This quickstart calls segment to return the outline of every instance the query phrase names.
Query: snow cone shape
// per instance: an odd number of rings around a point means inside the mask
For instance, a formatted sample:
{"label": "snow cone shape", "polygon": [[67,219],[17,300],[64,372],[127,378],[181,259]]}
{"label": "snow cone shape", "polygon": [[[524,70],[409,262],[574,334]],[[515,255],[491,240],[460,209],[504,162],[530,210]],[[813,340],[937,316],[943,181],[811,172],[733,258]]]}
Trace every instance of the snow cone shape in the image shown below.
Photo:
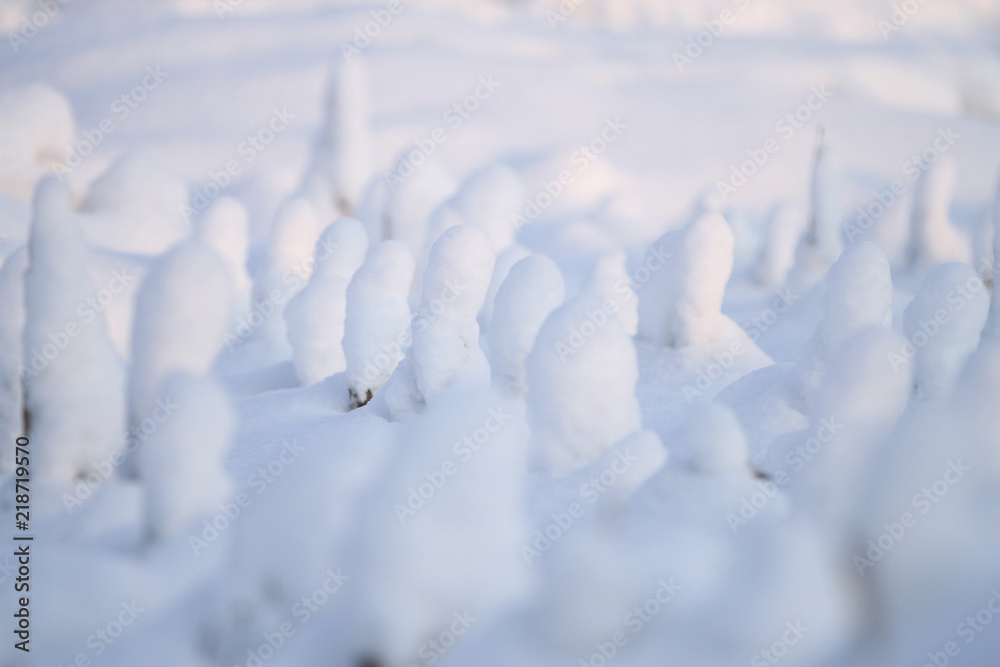
{"label": "snow cone shape", "polygon": [[676,347],[703,343],[710,339],[722,317],[721,308],[726,286],[732,271],[733,263],[734,235],[725,218],[717,213],[710,212],[702,215],[682,230],[669,232],[654,244],[660,254],[666,254],[665,264],[653,271],[651,278],[642,291],[638,307],[638,332],[640,337],[655,344]]}
{"label": "snow cone shape", "polygon": [[586,291],[601,301],[612,300],[617,306],[616,314],[625,332],[630,336],[635,336],[638,329],[638,298],[631,286],[631,281],[627,268],[627,255],[623,250],[605,256],[599,259],[587,283]]}
{"label": "snow cone shape", "polygon": [[788,205],[781,205],[774,208],[768,219],[766,235],[754,272],[754,278],[759,284],[771,287],[779,287],[783,285],[788,274],[794,263],[796,247],[802,232],[804,217],[796,207]]}
{"label": "snow cone shape", "polygon": [[827,270],[839,257],[843,249],[843,242],[841,228],[843,213],[843,193],[842,168],[839,160],[824,142],[824,135],[820,129],[813,168],[810,190],[810,213],[808,225],[796,251],[795,260],[789,280],[794,290],[804,293],[820,280]]}
{"label": "snow cone shape", "polygon": [[408,342],[411,313],[408,298],[415,271],[414,257],[400,241],[388,240],[376,246],[347,286],[343,346],[346,361],[351,407],[364,406],[392,375],[403,356],[403,349]]}
{"label": "snow cone shape", "polygon": [[[311,275],[313,253],[323,229],[314,208],[304,199],[297,198],[283,204],[277,212],[269,234],[267,250],[266,267],[256,278],[254,285],[251,310],[260,313],[261,317],[252,326],[252,333],[266,340],[287,352],[287,344],[282,311],[287,301],[306,285]],[[247,339],[252,334],[244,334],[240,338]]]}
{"label": "snow cone shape", "polygon": [[798,385],[807,403],[822,383],[828,366],[837,350],[846,339],[867,328],[888,326],[891,322],[891,311],[893,290],[889,262],[884,252],[873,242],[864,242],[847,250],[829,270],[825,286],[823,318],[814,331],[795,369]]}
{"label": "snow cone shape", "polygon": [[418,272],[422,268],[428,233],[428,222],[433,212],[456,191],[456,183],[434,157],[427,159],[419,149],[415,148],[400,155],[393,170],[383,179],[390,192],[386,202],[387,209],[382,215],[384,234],[383,239],[394,238],[406,244],[418,262]]}
{"label": "snow cone shape", "polygon": [[487,337],[494,386],[512,396],[523,396],[527,390],[524,365],[540,329],[549,315],[564,302],[565,288],[563,277],[557,265],[545,255],[532,255],[514,264],[496,295],[493,319]]}
{"label": "snow cone shape", "polygon": [[479,227],[467,224],[451,228],[442,235],[431,250],[423,280],[421,307],[413,335],[412,354],[416,386],[425,401],[430,402],[449,386],[462,381],[486,385],[489,381],[489,368],[479,344],[479,327],[477,315],[484,302],[494,267],[494,253],[488,237]]}
{"label": "snow cone shape", "polygon": [[957,178],[957,164],[952,156],[945,155],[936,163],[922,173],[915,189],[909,241],[906,252],[907,265],[914,270],[924,270],[944,262],[969,262],[970,247],[968,241],[955,229],[950,220],[949,209]]}
{"label": "snow cone shape", "polygon": [[904,333],[909,344],[895,361],[898,365],[915,356],[914,381],[916,396],[923,398],[947,397],[966,362],[979,345],[980,336],[987,320],[990,304],[989,294],[977,272],[966,264],[949,263],[934,267],[926,276],[916,296],[904,313]]}
{"label": "snow cone shape", "polygon": [[199,222],[197,229],[197,238],[226,262],[229,267],[235,292],[241,298],[241,306],[245,299],[248,308],[251,283],[247,268],[247,262],[249,250],[249,222],[247,209],[240,201],[231,197],[224,196],[217,199],[205,212]]}
{"label": "snow cone shape", "polygon": [[520,176],[505,164],[493,164],[471,175],[452,198],[436,210],[430,220],[430,232],[428,242],[433,243],[446,229],[463,223],[474,224],[487,233],[496,253],[500,254],[514,243],[517,234],[512,219],[520,211],[525,195],[525,186]]}
{"label": "snow cone shape", "polygon": [[322,219],[354,215],[364,193],[365,186],[372,173],[367,83],[364,65],[360,58],[352,58],[340,61],[329,86],[326,101],[324,124],[316,146],[312,165],[305,187],[308,197]]}
{"label": "snow cone shape", "polygon": [[119,159],[93,183],[80,206],[81,226],[91,244],[125,252],[156,255],[165,252],[189,234],[188,188],[185,182],[142,155],[130,154]]}
{"label": "snow cone shape", "polygon": [[634,345],[613,313],[593,297],[586,295],[556,310],[544,323],[527,360],[528,414],[541,466],[556,475],[564,475],[580,468],[595,460],[608,448],[640,427],[640,414],[635,389],[638,378],[638,364]]}
{"label": "snow cone shape", "polygon": [[484,305],[479,314],[479,321],[486,331],[492,318],[496,295],[513,265],[532,254],[529,250],[516,243],[497,255],[493,274]]}
{"label": "snow cone shape", "polygon": [[301,288],[312,274],[309,262],[323,229],[320,219],[311,205],[303,199],[293,199],[282,206],[277,213],[268,238],[268,278],[287,291]]}
{"label": "snow cone shape", "polygon": [[838,158],[825,143],[821,131],[818,141],[811,183],[811,213],[806,244],[832,263],[839,257],[843,247],[841,232],[841,223],[843,215],[842,168]]}
{"label": "snow cone shape", "polygon": [[88,273],[89,251],[69,207],[67,192],[54,176],[42,178],[35,193],[33,218],[28,248],[29,266],[25,276],[25,318],[24,344],[25,422],[36,454],[32,462],[38,475],[68,482],[105,460],[121,446],[125,413],[124,368],[110,341],[103,316],[99,313],[89,318],[81,316],[78,306],[97,297]]}
{"label": "snow cone shape", "polygon": [[[0,269],[0,437],[5,442],[11,443],[23,434],[23,394],[22,390],[23,352],[23,337],[25,321],[24,286],[24,276],[27,265],[27,251],[22,248],[5,259]],[[0,479],[14,469],[15,448],[7,446],[0,450]]]}
{"label": "snow cone shape", "polygon": [[150,271],[137,296],[132,345],[132,366],[129,380],[130,402],[130,421],[134,426],[143,423],[163,399],[158,392],[167,376],[176,371],[203,374],[209,370],[223,342],[232,309],[231,269],[212,251],[197,241],[189,240],[179,245],[159,260]]}
{"label": "snow cone shape", "polygon": [[720,403],[711,403],[696,408],[689,419],[685,432],[691,447],[691,467],[697,472],[703,474],[725,474],[740,470],[749,476],[750,470],[746,437],[734,412],[728,407]]}
{"label": "snow cone shape", "polygon": [[347,291],[351,278],[364,261],[368,243],[367,233],[362,223],[352,218],[344,218],[327,227],[317,243],[314,258],[314,266],[309,284],[288,303],[284,311],[288,339],[293,349],[292,358],[297,375],[302,385],[309,385],[346,369],[347,363],[343,347]]}
{"label": "snow cone shape", "polygon": [[145,532],[147,540],[154,542],[167,540],[181,534],[202,514],[214,509],[228,497],[231,484],[223,465],[236,424],[235,414],[229,398],[224,389],[209,379],[178,373],[168,377],[159,392],[172,407],[170,418],[162,423],[137,452],[136,463],[145,491]]}
{"label": "snow cone shape", "polygon": [[77,166],[81,158],[72,152],[75,129],[73,114],[66,96],[46,85],[36,83],[6,90],[0,97],[0,166],[0,192],[22,201],[29,201],[37,182],[50,168],[60,171]]}

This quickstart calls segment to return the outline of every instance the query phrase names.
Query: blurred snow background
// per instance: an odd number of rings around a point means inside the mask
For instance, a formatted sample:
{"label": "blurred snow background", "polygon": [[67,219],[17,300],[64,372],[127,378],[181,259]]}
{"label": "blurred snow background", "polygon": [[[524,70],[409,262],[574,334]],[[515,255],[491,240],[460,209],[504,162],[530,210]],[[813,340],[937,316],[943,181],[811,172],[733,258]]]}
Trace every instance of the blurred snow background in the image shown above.
{"label": "blurred snow background", "polygon": [[[4,525],[14,525],[13,439],[32,436],[32,653],[0,648],[0,665],[12,665],[635,665],[992,665],[1000,651],[1000,369],[995,231],[1000,225],[1000,5],[994,0],[510,0],[323,1],[319,0],[0,0],[0,468]],[[12,556],[0,556],[5,609],[14,607]]]}

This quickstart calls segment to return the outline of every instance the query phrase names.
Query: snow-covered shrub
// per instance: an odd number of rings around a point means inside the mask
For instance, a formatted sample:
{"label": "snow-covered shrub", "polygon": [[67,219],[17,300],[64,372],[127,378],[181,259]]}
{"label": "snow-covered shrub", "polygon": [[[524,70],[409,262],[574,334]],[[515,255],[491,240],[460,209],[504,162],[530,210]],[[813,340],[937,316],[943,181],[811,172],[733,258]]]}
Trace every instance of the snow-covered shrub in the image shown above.
{"label": "snow-covered shrub", "polygon": [[883,251],[873,242],[865,242],[847,249],[830,269],[826,278],[823,302],[823,317],[814,330],[795,368],[798,387],[806,404],[822,385],[833,356],[846,339],[867,328],[888,326],[891,322],[893,289],[889,262]]}
{"label": "snow-covered shrub", "polygon": [[484,331],[488,331],[489,324],[492,318],[496,294],[512,268],[516,263],[532,254],[528,249],[516,243],[497,255],[492,278],[483,307],[479,315],[479,320]]}
{"label": "snow-covered shrub", "polygon": [[147,418],[163,397],[158,393],[169,374],[182,371],[198,375],[208,372],[222,345],[232,311],[232,288],[230,267],[214,252],[198,241],[189,240],[182,243],[158,260],[150,271],[137,296],[132,344],[132,361],[129,380],[129,417],[132,424],[137,425]]}
{"label": "snow-covered shrub", "polygon": [[908,344],[898,351],[894,358],[896,366],[913,362],[915,396],[922,398],[939,398],[948,396],[966,362],[979,345],[980,337],[987,320],[990,306],[989,293],[977,272],[966,264],[946,263],[935,267],[928,272],[917,294],[904,313],[904,331]]}
{"label": "snow-covered shrub", "polygon": [[415,149],[401,152],[392,170],[377,181],[378,185],[372,187],[368,194],[376,201],[362,205],[370,219],[363,219],[370,232],[382,231],[377,240],[396,239],[402,241],[413,254],[417,261],[418,273],[422,270],[426,252],[429,219],[435,210],[455,192],[457,185],[436,157],[427,158],[418,165],[410,161],[410,153],[420,153]]}
{"label": "snow-covered shrub", "polygon": [[[22,389],[23,340],[25,321],[24,275],[27,267],[27,250],[22,248],[6,258],[0,266],[0,438],[10,443],[23,434],[23,393]],[[0,479],[13,469],[15,451],[13,447],[5,447],[0,452]]]}
{"label": "snow-covered shrub", "polygon": [[0,191],[19,200],[29,201],[37,181],[47,172],[58,168],[66,159],[72,149],[75,132],[75,122],[69,102],[62,93],[45,84],[35,83],[8,89],[0,93],[0,157]]}
{"label": "snow-covered shrub", "polygon": [[754,272],[754,279],[761,284],[772,287],[779,287],[783,285],[790,270],[794,264],[796,248],[806,220],[801,211],[796,207],[785,204],[774,207],[768,218],[765,238]]}
{"label": "snow-covered shrub", "polygon": [[411,314],[408,297],[415,270],[415,262],[412,255],[401,242],[389,240],[375,246],[365,261],[355,274],[347,288],[343,344],[351,407],[359,407],[366,404],[379,390],[393,373],[403,356],[408,343]]}
{"label": "snow-covered shrub", "polygon": [[944,155],[920,175],[914,193],[909,242],[906,249],[906,265],[913,270],[925,270],[944,262],[970,262],[970,242],[952,225],[949,209],[957,180],[957,163],[952,155]]}
{"label": "snow-covered shrub", "polygon": [[492,321],[486,337],[490,356],[493,384],[497,389],[514,396],[522,396],[526,393],[525,361],[531,351],[538,333],[548,316],[564,302],[565,288],[563,277],[557,265],[546,256],[536,254],[524,258],[512,267],[497,293]]}
{"label": "snow-covered shrub", "polygon": [[500,163],[488,166],[474,173],[465,180],[454,196],[436,209],[429,220],[428,247],[447,229],[464,223],[477,225],[487,233],[498,256],[515,242],[516,232],[513,219],[524,205],[525,187],[521,177],[507,165]]}
{"label": "snow-covered shrub", "polygon": [[526,364],[528,414],[535,442],[536,460],[539,465],[557,475],[569,473],[595,460],[609,447],[638,429],[640,425],[639,406],[634,392],[638,378],[638,364],[633,342],[623,329],[614,312],[613,302],[601,302],[588,294],[554,311],[542,326]]}
{"label": "snow-covered shrub", "polygon": [[469,382],[485,386],[489,381],[489,368],[479,344],[479,327],[477,315],[483,305],[494,267],[494,253],[488,237],[479,227],[465,224],[449,229],[440,237],[431,250],[423,279],[421,305],[414,323],[412,355],[416,385],[424,401],[431,401],[452,384]]}
{"label": "snow-covered shrub", "polygon": [[198,239],[223,259],[230,268],[233,287],[238,300],[237,308],[242,311],[249,307],[250,292],[252,283],[248,272],[247,263],[249,251],[249,218],[246,206],[237,199],[227,196],[223,196],[216,199],[204,213],[199,220],[196,233]]}
{"label": "snow-covered shrub", "polygon": [[185,182],[141,154],[127,154],[117,160],[92,183],[79,208],[82,228],[91,244],[125,252],[156,255],[166,251],[189,234],[190,226],[185,214],[189,193]]}
{"label": "snow-covered shrub", "polygon": [[803,294],[820,280],[828,269],[838,258],[843,250],[842,224],[844,203],[842,166],[839,157],[826,143],[821,129],[818,139],[810,185],[810,211],[808,224],[798,246],[789,279],[794,291]]}
{"label": "snow-covered shrub", "polygon": [[303,385],[309,385],[346,369],[347,363],[343,344],[348,283],[364,261],[368,246],[368,237],[362,223],[352,218],[344,218],[327,227],[317,242],[312,272],[308,285],[292,298],[284,310],[288,340],[292,348],[292,358],[298,378]]}
{"label": "snow-covered shrub", "polygon": [[355,215],[372,172],[367,83],[366,69],[361,58],[353,57],[340,60],[330,81],[325,104],[323,125],[314,150],[313,161],[304,183],[302,193],[309,201],[323,220]]}
{"label": "snow-covered shrub", "polygon": [[667,254],[666,264],[655,271],[641,292],[638,305],[638,336],[657,345],[680,347],[702,343],[710,338],[723,317],[721,310],[726,285],[732,272],[734,239],[730,226],[721,214],[709,212],[700,216],[683,229],[669,232],[652,244]]}
{"label": "snow-covered shrub", "polygon": [[251,310],[256,310],[264,314],[264,322],[253,332],[256,336],[287,352],[287,342],[282,312],[289,299],[307,284],[312,272],[312,260],[315,247],[324,228],[314,208],[304,198],[295,198],[282,205],[276,213],[267,239],[267,251],[263,269],[256,275],[253,288]]}
{"label": "snow-covered shrub", "polygon": [[223,465],[236,425],[236,417],[229,398],[224,389],[210,379],[178,373],[167,377],[157,394],[168,398],[175,406],[169,418],[157,428],[136,452],[136,466],[145,491],[145,538],[152,542],[166,541],[181,534],[202,514],[217,508],[229,495],[231,483]]}
{"label": "snow-covered shrub", "polygon": [[616,314],[625,332],[631,336],[635,336],[638,329],[638,297],[632,288],[630,276],[627,269],[627,252],[618,251],[602,257],[598,260],[587,282],[586,291],[601,301],[610,300],[614,301],[617,307]]}
{"label": "snow-covered shrub", "polygon": [[109,338],[103,315],[93,310],[87,311],[89,317],[81,315],[80,306],[96,296],[87,269],[91,254],[69,208],[68,193],[55,177],[47,176],[40,181],[35,193],[33,217],[28,248],[29,264],[24,280],[25,310],[24,350],[25,424],[35,452],[32,463],[38,476],[67,481],[91,471],[91,465],[100,463],[123,445],[125,418],[125,369]]}

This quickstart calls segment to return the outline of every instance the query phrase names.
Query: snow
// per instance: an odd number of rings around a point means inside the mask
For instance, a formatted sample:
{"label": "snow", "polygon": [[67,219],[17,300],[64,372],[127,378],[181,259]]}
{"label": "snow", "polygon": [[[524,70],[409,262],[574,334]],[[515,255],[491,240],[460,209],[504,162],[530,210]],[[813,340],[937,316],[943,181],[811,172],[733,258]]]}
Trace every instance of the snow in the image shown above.
{"label": "snow", "polygon": [[922,173],[916,187],[912,211],[910,240],[907,249],[907,259],[912,268],[927,269],[941,263],[950,261],[971,263],[969,243],[952,224],[949,213],[949,209],[957,178],[957,164],[952,156],[946,155]]}
{"label": "snow", "polygon": [[526,363],[528,417],[533,429],[536,466],[555,475],[564,475],[592,462],[609,447],[640,428],[640,412],[634,389],[638,380],[638,364],[633,343],[619,323],[614,311],[614,303],[585,295],[556,310],[544,323]]}
{"label": "snow", "polygon": [[343,346],[348,285],[352,277],[364,260],[368,245],[368,238],[363,224],[352,218],[344,218],[328,226],[317,242],[309,283],[289,301],[284,310],[288,340],[292,347],[292,358],[299,380],[305,385],[312,384],[346,369],[347,363]]}
{"label": "snow", "polygon": [[565,298],[564,279],[557,265],[544,255],[534,254],[520,260],[511,268],[497,292],[491,325],[486,338],[494,386],[514,396],[522,397],[526,394],[525,362],[533,347],[539,331],[552,311],[562,305]]}
{"label": "snow", "polygon": [[37,181],[69,152],[76,132],[73,111],[65,95],[51,86],[41,83],[32,83],[23,86],[7,88],[0,96],[0,153],[4,156],[0,163],[0,192],[17,199],[26,201],[30,199]]}
{"label": "snow", "polygon": [[142,155],[129,154],[116,161],[92,183],[79,207],[82,217],[81,224],[89,243],[123,252],[153,255],[163,253],[187,235],[191,229],[185,211],[188,201],[188,189],[185,182]]}
{"label": "snow", "polygon": [[672,347],[679,347],[703,343],[709,339],[723,316],[721,310],[725,289],[733,267],[734,235],[724,216],[714,212],[705,212],[682,230],[668,233],[652,245],[667,256],[660,260],[648,288],[642,291],[639,301],[638,336],[644,340]]}
{"label": "snow", "polygon": [[167,541],[183,533],[192,522],[228,499],[231,492],[229,479],[223,464],[235,426],[235,416],[229,396],[215,381],[177,373],[166,378],[158,393],[165,398],[172,412],[138,452],[136,464],[139,476],[144,480],[146,495],[145,511],[146,519],[144,532],[147,539],[154,542]]}
{"label": "snow", "polygon": [[85,306],[96,295],[86,270],[89,252],[69,204],[68,191],[53,175],[42,178],[34,196],[31,234],[28,245],[28,268],[24,278],[24,307],[23,370],[25,426],[35,449],[34,468],[40,478],[69,483],[79,475],[89,473],[91,465],[107,459],[124,444],[125,388],[125,369],[108,336],[106,324],[101,314]]}
{"label": "snow", "polygon": [[477,316],[485,300],[495,262],[493,247],[486,233],[476,226],[464,224],[447,230],[432,247],[423,279],[421,303],[413,334],[412,355],[416,385],[424,402],[431,401],[455,383],[488,384],[489,367],[479,343],[479,327]]}
{"label": "snow", "polygon": [[975,270],[967,265],[956,263],[947,263],[936,266],[928,272],[917,294],[904,313],[904,330],[908,344],[901,351],[905,364],[912,358],[914,365],[914,384],[916,395],[922,398],[934,398],[948,395],[965,364],[978,346],[988,315],[990,303],[986,288]]}
{"label": "snow", "polygon": [[198,241],[188,239],[161,257],[146,278],[137,296],[129,381],[129,421],[132,426],[140,425],[150,417],[159,400],[166,398],[161,394],[162,385],[168,376],[176,372],[203,374],[209,371],[222,346],[232,311],[232,290],[229,267],[214,252]]}
{"label": "snow", "polygon": [[415,269],[414,258],[405,245],[395,240],[386,240],[374,247],[347,287],[344,327],[343,348],[352,401],[360,406],[371,399],[392,375],[403,356],[404,348],[409,341],[411,312],[408,299]]}
{"label": "snow", "polygon": [[[1000,9],[995,1],[495,0],[157,0],[153,2],[0,0],[0,516],[15,527],[14,439],[31,437],[31,652],[0,650],[0,665],[445,667],[731,665],[841,666],[992,665],[1000,651],[996,576],[1000,553],[1000,349],[997,345],[1000,139]],[[3,609],[18,606],[11,553],[0,557]]]}

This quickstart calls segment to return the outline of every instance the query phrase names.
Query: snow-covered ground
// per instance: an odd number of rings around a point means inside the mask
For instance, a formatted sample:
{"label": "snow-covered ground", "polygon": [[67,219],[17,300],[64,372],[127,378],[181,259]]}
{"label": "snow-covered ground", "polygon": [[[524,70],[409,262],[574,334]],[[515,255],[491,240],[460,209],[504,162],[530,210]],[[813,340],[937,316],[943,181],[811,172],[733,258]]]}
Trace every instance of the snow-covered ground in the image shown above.
{"label": "snow-covered ground", "polygon": [[[0,666],[538,666],[995,666],[1000,650],[1000,299],[990,298],[1000,274],[1000,5],[994,0],[90,0],[0,0],[0,507],[4,527],[17,536],[18,437],[30,437],[30,563],[21,575],[13,539],[0,552],[4,622]],[[19,610],[28,607],[29,653],[18,649]]]}

